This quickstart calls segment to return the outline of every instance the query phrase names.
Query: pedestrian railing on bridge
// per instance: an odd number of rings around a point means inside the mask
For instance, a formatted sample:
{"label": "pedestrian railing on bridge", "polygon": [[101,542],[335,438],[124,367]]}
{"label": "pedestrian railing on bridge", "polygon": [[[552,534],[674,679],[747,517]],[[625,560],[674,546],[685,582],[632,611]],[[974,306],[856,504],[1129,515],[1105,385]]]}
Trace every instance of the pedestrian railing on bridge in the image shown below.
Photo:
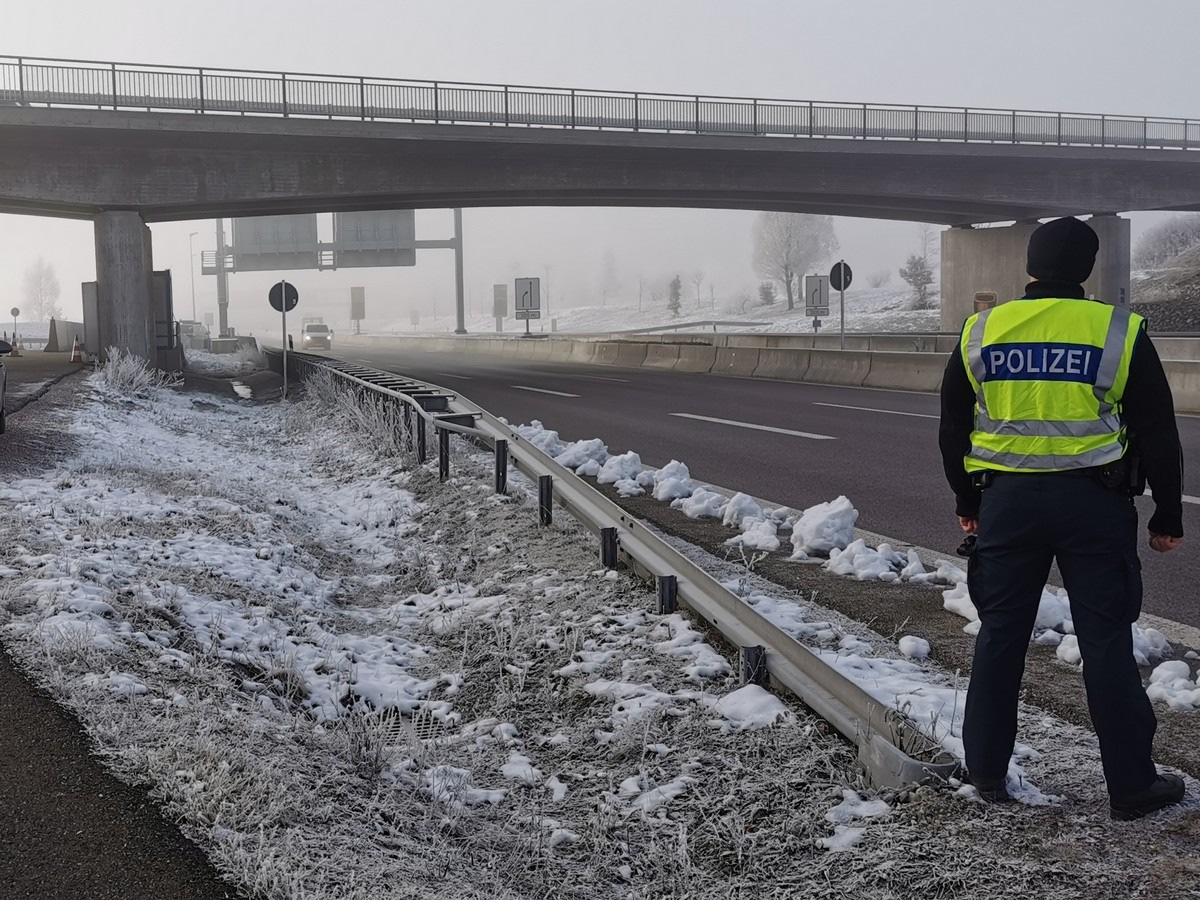
{"label": "pedestrian railing on bridge", "polygon": [[0,56],[0,105],[45,106],[445,124],[511,126],[725,135],[1026,144],[1154,149],[1200,149],[1200,121],[1159,117],[744,98],[463,83],[164,66]]}

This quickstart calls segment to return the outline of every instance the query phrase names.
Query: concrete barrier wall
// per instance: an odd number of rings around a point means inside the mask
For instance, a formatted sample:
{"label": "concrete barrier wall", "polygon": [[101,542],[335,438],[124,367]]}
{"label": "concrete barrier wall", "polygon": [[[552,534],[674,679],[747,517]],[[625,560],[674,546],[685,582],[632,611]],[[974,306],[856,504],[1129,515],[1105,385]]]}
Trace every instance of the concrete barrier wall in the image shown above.
{"label": "concrete barrier wall", "polygon": [[[828,350],[842,350],[841,336],[837,333],[823,333],[813,335],[813,349]],[[845,345],[844,349],[849,350],[866,351],[871,349],[871,339],[870,335],[846,334],[845,339]]]}
{"label": "concrete barrier wall", "polygon": [[1164,360],[1163,364],[1173,393],[1176,412],[1200,413],[1200,362],[1179,360]]}
{"label": "concrete barrier wall", "polygon": [[931,392],[939,389],[945,365],[945,358],[937,354],[917,352],[871,352],[869,371],[861,384],[865,386]]}
{"label": "concrete barrier wall", "polygon": [[752,377],[759,364],[761,350],[752,348],[717,347],[714,365],[710,371],[714,374],[733,376]]}
{"label": "concrete barrier wall", "polygon": [[573,341],[570,345],[570,349],[569,362],[577,364],[590,364],[594,363],[594,356],[596,352],[597,344],[592,342],[578,341]]}
{"label": "concrete barrier wall", "polygon": [[569,362],[571,357],[572,349],[575,342],[565,341],[553,341],[551,345],[550,360],[556,362]]}
{"label": "concrete barrier wall", "polygon": [[615,365],[626,367],[641,367],[645,361],[648,348],[646,344],[627,342],[619,342],[615,344],[618,349]]}
{"label": "concrete barrier wall", "polygon": [[712,346],[688,345],[679,348],[679,357],[674,371],[690,373],[709,373],[715,364],[717,349]]}
{"label": "concrete barrier wall", "polygon": [[936,339],[932,336],[914,335],[910,336],[900,335],[892,336],[871,336],[869,349],[873,351],[896,352],[933,352],[936,348]]}
{"label": "concrete barrier wall", "polygon": [[597,364],[608,365],[613,365],[617,364],[620,348],[622,345],[615,342],[601,342],[594,345],[595,349],[593,354],[592,361]]}
{"label": "concrete barrier wall", "polygon": [[754,373],[755,378],[771,378],[785,380],[804,381],[809,367],[812,351],[807,349],[763,349],[759,351],[760,357],[759,364]]}
{"label": "concrete barrier wall", "polygon": [[659,343],[647,345],[643,366],[650,367],[675,369],[680,356],[680,345]]}
{"label": "concrete barrier wall", "polygon": [[1193,361],[1200,360],[1200,339],[1171,337],[1159,335],[1151,338],[1160,357],[1164,360],[1182,360]]}
{"label": "concrete barrier wall", "polygon": [[813,383],[848,386],[862,386],[870,371],[872,354],[868,351],[840,350],[824,350],[814,349],[810,354],[809,364],[804,380]]}

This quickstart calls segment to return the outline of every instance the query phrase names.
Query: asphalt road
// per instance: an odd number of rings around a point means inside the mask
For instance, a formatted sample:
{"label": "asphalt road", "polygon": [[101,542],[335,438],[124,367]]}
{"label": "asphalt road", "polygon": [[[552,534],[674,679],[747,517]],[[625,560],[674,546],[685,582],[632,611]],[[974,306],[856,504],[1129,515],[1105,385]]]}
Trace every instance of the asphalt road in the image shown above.
{"label": "asphalt road", "polygon": [[[601,437],[613,453],[636,449],[644,463],[660,467],[674,458],[686,462],[695,478],[800,509],[845,493],[860,511],[859,527],[951,555],[962,538],[937,448],[938,398],[934,395],[634,369],[550,364],[446,353],[404,353],[365,347],[348,347],[331,355],[443,385],[517,425],[537,419],[567,440]],[[1200,627],[1200,606],[1194,589],[1200,577],[1200,477],[1194,467],[1185,474],[1184,528],[1187,539],[1181,549],[1165,556],[1143,548],[1146,612]],[[1185,459],[1195,459],[1200,447],[1200,417],[1178,418]],[[1152,500],[1138,499],[1143,523],[1150,517]]]}

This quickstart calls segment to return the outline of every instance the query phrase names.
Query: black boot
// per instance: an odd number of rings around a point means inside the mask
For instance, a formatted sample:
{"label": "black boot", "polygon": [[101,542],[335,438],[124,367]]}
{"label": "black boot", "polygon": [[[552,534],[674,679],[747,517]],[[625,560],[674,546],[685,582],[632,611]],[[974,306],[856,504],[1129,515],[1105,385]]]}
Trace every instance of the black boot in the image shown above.
{"label": "black boot", "polygon": [[970,782],[977,790],[982,800],[988,803],[1004,803],[1013,801],[1007,790],[1005,778],[996,779],[978,778],[969,778]]}
{"label": "black boot", "polygon": [[1180,802],[1185,797],[1185,786],[1182,778],[1172,774],[1160,775],[1146,789],[1127,795],[1110,797],[1111,814],[1113,819],[1122,820],[1133,820],[1141,818],[1150,813]]}

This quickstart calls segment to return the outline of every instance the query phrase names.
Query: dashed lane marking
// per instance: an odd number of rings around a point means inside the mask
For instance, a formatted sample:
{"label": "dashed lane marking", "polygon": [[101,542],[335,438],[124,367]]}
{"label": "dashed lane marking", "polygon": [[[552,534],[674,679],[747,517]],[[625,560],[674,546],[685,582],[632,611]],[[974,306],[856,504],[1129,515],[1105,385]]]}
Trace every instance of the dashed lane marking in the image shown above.
{"label": "dashed lane marking", "polygon": [[440,372],[442,373],[436,373],[440,376],[453,378],[463,380],[472,380],[472,377],[468,376],[459,375],[450,373]]}
{"label": "dashed lane marking", "polygon": [[579,398],[581,395],[533,387],[517,385],[511,385],[514,389],[551,395],[569,398]]}
{"label": "dashed lane marking", "polygon": [[816,440],[836,440],[836,437],[822,434],[812,433],[732,420],[685,413],[670,413],[671,416],[749,429],[793,436]]}
{"label": "dashed lane marking", "polygon": [[820,402],[814,402],[813,405],[825,407],[860,411],[864,411],[895,415],[933,419],[941,418],[937,415],[892,410],[863,407],[839,404]]}

